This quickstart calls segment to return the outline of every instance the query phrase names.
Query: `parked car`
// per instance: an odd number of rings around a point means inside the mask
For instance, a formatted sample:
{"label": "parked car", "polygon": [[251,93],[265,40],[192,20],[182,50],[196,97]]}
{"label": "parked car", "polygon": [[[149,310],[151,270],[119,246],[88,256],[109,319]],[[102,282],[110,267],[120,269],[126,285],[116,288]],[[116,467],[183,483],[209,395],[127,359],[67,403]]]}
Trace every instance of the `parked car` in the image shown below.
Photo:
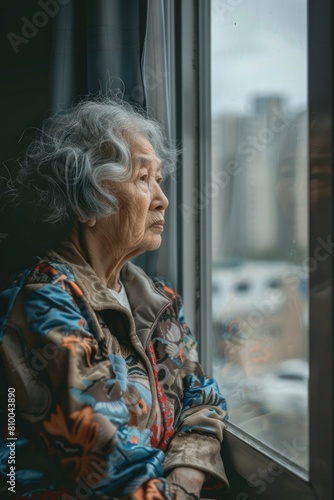
{"label": "parked car", "polygon": [[278,364],[274,369],[259,376],[250,377],[245,381],[243,392],[245,401],[255,404],[262,408],[264,413],[271,412],[284,417],[291,417],[297,415],[306,416],[308,403],[308,389],[309,365],[307,361],[302,359],[289,359]]}

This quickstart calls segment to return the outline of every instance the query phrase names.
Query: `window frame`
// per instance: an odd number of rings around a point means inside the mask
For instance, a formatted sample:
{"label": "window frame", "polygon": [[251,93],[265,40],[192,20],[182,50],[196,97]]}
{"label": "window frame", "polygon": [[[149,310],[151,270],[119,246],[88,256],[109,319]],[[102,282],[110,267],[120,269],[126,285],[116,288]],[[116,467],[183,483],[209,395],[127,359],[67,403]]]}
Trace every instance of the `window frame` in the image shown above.
{"label": "window frame", "polygon": [[199,169],[198,154],[198,86],[197,79],[198,71],[197,38],[196,30],[198,21],[194,0],[175,0],[174,8],[175,36],[175,107],[174,112],[176,117],[175,126],[176,144],[180,147],[182,152],[179,157],[178,174],[177,240],[178,244],[178,290],[182,296],[188,325],[193,332],[198,332],[198,311],[199,291],[197,270],[198,266],[198,251],[197,247],[198,235],[198,221],[196,208],[192,211],[194,198],[198,185],[198,173]]}
{"label": "window frame", "polygon": [[[184,150],[181,161],[182,180],[179,196],[183,203],[195,206],[194,215],[186,224],[179,211],[179,233],[182,268],[181,288],[185,302],[185,311],[199,339],[201,362],[206,372],[210,375],[212,346],[211,297],[211,206],[210,199],[201,207],[201,200],[210,181],[210,170],[205,167],[211,162],[210,69],[210,0],[175,0],[175,20],[178,32],[177,53],[177,118],[178,136],[181,140]],[[272,450],[244,433],[230,422],[227,426],[223,454],[227,466],[234,474],[230,493],[223,497],[237,500],[247,500],[259,496],[264,499],[276,500],[295,498],[314,499],[332,498],[334,493],[332,474],[333,462],[333,363],[327,366],[320,362],[328,351],[333,359],[332,314],[327,319],[326,344],[317,343],[317,331],[310,331],[309,432],[309,476],[293,464],[289,463]],[[332,98],[332,9],[330,0],[308,0],[308,83],[309,117],[315,116],[325,108],[333,115]],[[271,471],[274,464],[280,467],[277,479],[271,474],[261,477],[266,487],[261,491],[250,484],[255,474],[261,475],[260,471]],[[310,320],[315,311],[310,299]],[[332,272],[330,294],[333,300],[333,276]],[[328,130],[329,140],[332,145],[332,130]],[[196,193],[197,201],[193,199]]]}

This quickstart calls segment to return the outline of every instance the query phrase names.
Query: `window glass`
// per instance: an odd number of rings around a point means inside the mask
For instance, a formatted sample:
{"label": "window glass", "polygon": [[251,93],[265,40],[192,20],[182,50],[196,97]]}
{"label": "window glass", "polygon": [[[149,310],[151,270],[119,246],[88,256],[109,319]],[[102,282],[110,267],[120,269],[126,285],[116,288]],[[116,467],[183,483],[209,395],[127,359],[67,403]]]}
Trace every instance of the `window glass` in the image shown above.
{"label": "window glass", "polygon": [[212,158],[212,290],[214,345],[214,373],[228,402],[230,420],[246,432],[274,449],[304,469],[308,469],[308,243],[307,44],[307,2],[301,0],[211,0]]}

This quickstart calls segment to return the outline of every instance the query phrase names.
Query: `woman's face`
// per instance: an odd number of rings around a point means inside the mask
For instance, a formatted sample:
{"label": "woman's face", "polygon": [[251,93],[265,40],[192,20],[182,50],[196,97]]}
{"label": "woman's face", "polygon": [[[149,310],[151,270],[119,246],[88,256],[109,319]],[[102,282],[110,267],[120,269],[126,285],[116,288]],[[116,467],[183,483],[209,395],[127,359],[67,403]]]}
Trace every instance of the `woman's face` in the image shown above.
{"label": "woman's face", "polygon": [[111,190],[117,197],[119,201],[119,211],[108,218],[103,218],[98,220],[96,229],[108,239],[112,245],[117,247],[121,253],[125,253],[132,257],[147,250],[155,250],[160,246],[163,229],[165,211],[168,205],[168,201],[161,188],[162,179],[161,168],[161,163],[149,141],[143,136],[137,136],[132,142],[131,152],[132,168],[133,175],[129,181],[118,183],[112,183]]}

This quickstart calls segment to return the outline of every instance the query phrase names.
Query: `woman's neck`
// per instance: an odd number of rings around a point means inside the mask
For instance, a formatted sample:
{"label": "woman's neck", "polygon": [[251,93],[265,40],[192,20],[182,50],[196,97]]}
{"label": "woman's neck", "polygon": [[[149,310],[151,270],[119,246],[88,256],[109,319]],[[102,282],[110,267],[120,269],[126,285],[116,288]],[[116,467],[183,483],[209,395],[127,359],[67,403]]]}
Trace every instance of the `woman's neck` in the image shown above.
{"label": "woman's neck", "polygon": [[86,224],[76,223],[69,237],[69,239],[76,247],[85,260],[93,269],[98,277],[99,277],[106,287],[113,289],[118,292],[121,290],[120,273],[124,265],[133,255],[124,249],[119,248],[115,243],[108,240],[99,231],[97,227],[89,228]]}

